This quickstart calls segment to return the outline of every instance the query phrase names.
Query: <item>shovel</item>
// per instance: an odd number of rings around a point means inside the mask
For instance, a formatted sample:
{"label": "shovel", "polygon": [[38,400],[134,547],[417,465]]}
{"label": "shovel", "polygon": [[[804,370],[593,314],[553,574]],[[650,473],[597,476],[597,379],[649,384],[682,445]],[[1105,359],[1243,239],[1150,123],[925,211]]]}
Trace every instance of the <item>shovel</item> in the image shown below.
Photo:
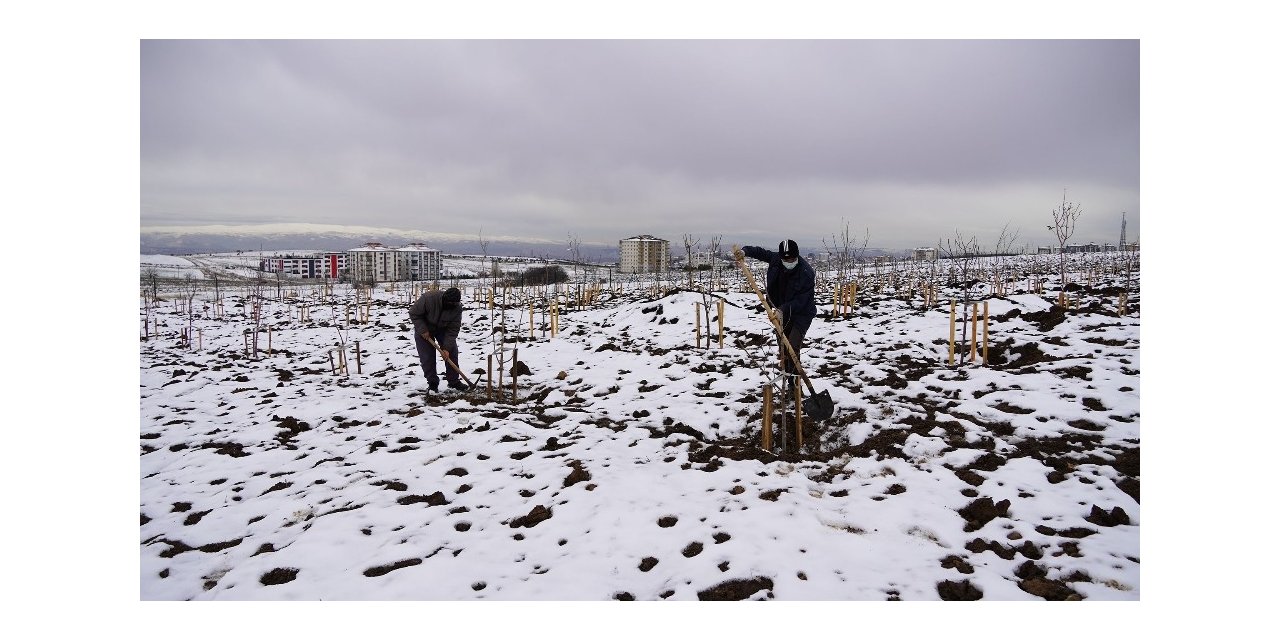
{"label": "shovel", "polygon": [[476,387],[479,381],[472,382],[460,369],[452,360],[449,356],[447,351],[442,349],[429,334],[422,335],[442,356],[445,361],[468,385],[468,392],[473,391]]}
{"label": "shovel", "polygon": [[[818,394],[801,366],[797,355],[786,337],[766,296],[761,292],[752,273],[743,260],[736,260],[737,264],[745,275],[747,281],[760,300],[765,309],[771,323],[791,361],[796,371],[800,376],[808,390],[810,394],[802,400],[802,408],[804,415],[810,416],[816,420],[827,420],[834,414],[834,403],[827,389]],[[733,248],[735,255],[739,252],[739,247],[735,244]]]}

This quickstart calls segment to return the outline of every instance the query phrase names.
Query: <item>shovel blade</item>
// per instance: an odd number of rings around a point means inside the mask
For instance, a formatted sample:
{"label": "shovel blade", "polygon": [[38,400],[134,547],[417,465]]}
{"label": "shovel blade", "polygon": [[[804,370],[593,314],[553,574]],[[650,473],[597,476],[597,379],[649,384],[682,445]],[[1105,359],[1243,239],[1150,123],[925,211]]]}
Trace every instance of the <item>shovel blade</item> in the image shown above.
{"label": "shovel blade", "polygon": [[815,420],[825,420],[831,418],[834,412],[834,403],[829,394],[829,391],[825,390],[820,393],[808,396],[803,399],[802,404],[804,415]]}

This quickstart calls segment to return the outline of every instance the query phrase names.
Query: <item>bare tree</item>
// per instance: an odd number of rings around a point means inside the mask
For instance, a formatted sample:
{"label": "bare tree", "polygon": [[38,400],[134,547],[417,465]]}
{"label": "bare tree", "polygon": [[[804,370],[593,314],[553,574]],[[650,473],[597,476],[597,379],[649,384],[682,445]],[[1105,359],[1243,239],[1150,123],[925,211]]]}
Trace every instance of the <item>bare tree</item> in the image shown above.
{"label": "bare tree", "polygon": [[571,261],[574,267],[574,282],[577,283],[581,282],[580,277],[580,268],[582,263],[581,242],[574,234],[568,234],[568,249]]}
{"label": "bare tree", "polygon": [[[1126,247],[1122,250],[1125,257],[1126,273],[1126,291],[1132,291],[1132,275],[1134,258],[1135,251],[1131,250]],[[1135,239],[1135,244],[1137,243],[1137,239]]]}
{"label": "bare tree", "polygon": [[710,265],[709,276],[711,281],[710,288],[714,290],[717,286],[719,280],[718,261],[722,239],[720,234],[712,237],[708,244],[708,252],[710,259]]}
{"label": "bare tree", "polygon": [[1067,241],[1073,234],[1077,221],[1083,212],[1080,204],[1066,201],[1066,189],[1064,189],[1063,200],[1061,205],[1052,211],[1053,223],[1046,228],[1054,232],[1059,242],[1060,287],[1059,304],[1065,304],[1067,278],[1066,255],[1065,248]]}
{"label": "bare tree", "polygon": [[1020,231],[1017,229],[1010,231],[1009,227],[1012,221],[1008,221],[1003,227],[996,242],[996,278],[1001,291],[1003,291],[1003,284],[1008,279],[1007,268],[1006,254],[1011,253],[1015,242],[1017,241]]}
{"label": "bare tree", "polygon": [[[956,238],[938,242],[942,253],[948,260],[952,278],[952,284],[959,286],[962,293],[961,340],[962,345],[966,342],[968,323],[968,313],[971,300],[971,288],[975,281],[972,276],[974,265],[980,248],[975,236],[966,237],[957,229]],[[959,364],[963,364],[967,349],[961,349]]]}
{"label": "bare tree", "polygon": [[693,281],[694,277],[694,254],[697,248],[700,243],[700,239],[695,239],[689,234],[684,234],[683,241],[686,253],[686,258],[685,269],[687,276],[687,287],[692,290],[694,287]]}
{"label": "bare tree", "polygon": [[[488,264],[488,251],[489,241],[486,241],[483,237],[483,229],[482,226],[478,234],[478,244],[480,245],[482,256],[482,264]],[[485,271],[481,270],[481,286],[483,289],[486,285],[486,280]]]}
{"label": "bare tree", "polygon": [[194,299],[200,287],[199,283],[193,274],[189,272],[184,275],[180,290],[182,293],[186,310],[187,319],[186,346],[190,349],[194,330]]}
{"label": "bare tree", "polygon": [[261,329],[262,319],[262,304],[264,297],[263,293],[265,289],[265,277],[263,271],[259,270],[255,273],[255,278],[250,285],[250,295],[249,300],[252,304],[252,308],[254,325],[252,332],[252,346],[254,357],[257,358],[258,348],[258,334]]}
{"label": "bare tree", "polygon": [[713,303],[722,299],[714,294],[716,282],[714,273],[716,258],[720,250],[721,236],[715,236],[709,241],[708,250],[711,257],[711,264],[706,278],[699,277],[695,288],[693,277],[694,270],[693,261],[693,251],[700,244],[700,240],[692,240],[687,234],[685,238],[686,253],[689,257],[688,262],[690,289],[698,291],[701,295],[700,305],[702,310],[703,333],[706,337],[705,348],[710,348],[712,344],[712,311]]}
{"label": "bare tree", "polygon": [[151,297],[153,301],[158,300],[158,283],[159,277],[158,268],[149,265],[143,272],[143,279],[151,287]]}
{"label": "bare tree", "polygon": [[844,227],[839,233],[832,236],[832,244],[828,245],[824,238],[823,244],[830,257],[830,262],[834,268],[835,272],[836,287],[844,286],[853,278],[852,273],[854,266],[862,261],[869,242],[869,229],[865,229],[859,246],[857,238],[853,237],[850,231],[848,222],[844,222]]}

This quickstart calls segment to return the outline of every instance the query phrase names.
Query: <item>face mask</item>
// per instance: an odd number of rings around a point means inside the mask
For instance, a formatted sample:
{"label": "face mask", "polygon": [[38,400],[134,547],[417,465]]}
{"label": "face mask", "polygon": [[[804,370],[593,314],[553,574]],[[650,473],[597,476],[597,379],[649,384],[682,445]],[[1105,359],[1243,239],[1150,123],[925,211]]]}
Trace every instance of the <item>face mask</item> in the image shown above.
{"label": "face mask", "polygon": [[789,270],[795,268],[798,263],[798,259],[793,261],[789,261],[783,260],[782,263],[785,268]]}

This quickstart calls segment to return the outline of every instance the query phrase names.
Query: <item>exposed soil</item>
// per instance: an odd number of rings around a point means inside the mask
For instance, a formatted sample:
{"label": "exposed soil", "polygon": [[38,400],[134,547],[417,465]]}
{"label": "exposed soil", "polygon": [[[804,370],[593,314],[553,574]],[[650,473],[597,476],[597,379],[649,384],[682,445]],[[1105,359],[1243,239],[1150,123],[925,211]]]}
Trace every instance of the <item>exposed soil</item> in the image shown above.
{"label": "exposed soil", "polygon": [[[802,464],[816,488],[850,477],[844,463],[851,459],[915,463],[921,454],[907,452],[909,438],[941,443],[941,455],[960,450],[978,453],[961,465],[936,465],[929,473],[954,475],[964,506],[955,510],[966,536],[964,549],[949,548],[938,561],[953,576],[935,584],[942,600],[981,600],[985,594],[968,578],[991,557],[1019,562],[1011,578],[1024,593],[1046,600],[1083,600],[1074,584],[1092,581],[1088,575],[1049,570],[1046,557],[1080,557],[1091,545],[1079,541],[1107,529],[1132,525],[1134,518],[1121,507],[1083,502],[1077,515],[1091,526],[1055,527],[1037,521],[1033,531],[1050,539],[990,538],[991,523],[1014,519],[1011,501],[983,494],[987,477],[1015,460],[1029,458],[1045,465],[1048,484],[1108,482],[1140,503],[1140,443],[1106,436],[1114,425],[1137,420],[1102,391],[1078,392],[1100,372],[1096,366],[1069,354],[1082,342],[1108,348],[1126,347],[1120,340],[1049,335],[1037,340],[1021,336],[990,343],[986,364],[1008,380],[1025,373],[1078,381],[1065,398],[1076,411],[1063,420],[1020,398],[998,395],[1018,388],[1017,384],[947,391],[935,379],[965,380],[968,372],[920,356],[910,343],[897,344],[902,350],[868,358],[876,373],[870,376],[851,359],[817,359],[811,373],[833,389],[857,390],[863,406],[842,407],[827,421],[806,420],[800,434],[777,408],[772,440],[783,445],[770,452],[761,448],[759,425],[764,421],[759,398],[713,389],[717,378],[749,365],[748,361],[705,362],[689,369],[699,377],[688,398],[726,406],[751,425],[744,436],[717,437],[717,424],[700,430],[666,415],[660,403],[627,406],[627,413],[593,414],[593,399],[617,393],[621,384],[658,397],[676,377],[645,375],[649,379],[611,382],[594,387],[566,371],[521,389],[522,403],[486,399],[483,386],[473,394],[433,394],[387,410],[396,419],[412,419],[445,404],[472,420],[458,425],[453,434],[488,430],[488,421],[523,415],[536,437],[502,435],[497,443],[518,445],[477,455],[492,463],[563,456],[544,484],[563,489],[594,491],[593,476],[576,444],[579,430],[603,429],[635,439],[654,438],[671,454],[656,457],[689,473],[709,473],[722,469],[727,461]],[[140,437],[142,456],[197,447],[237,459],[268,449],[296,450],[312,430],[354,430],[378,424],[336,416],[312,425],[291,415],[269,414],[274,437],[237,443],[237,431],[215,429],[181,443],[165,440],[167,429],[193,424],[193,419],[167,416],[150,424]],[[405,513],[468,513],[465,501],[451,502],[445,493],[461,494],[472,488],[456,479],[486,473],[481,467],[447,467],[448,486],[413,486],[396,477],[369,480],[376,493],[399,504]],[[772,600],[775,583],[770,577],[745,573],[697,592],[699,600]],[[992,319],[1052,333],[1075,315],[1112,313],[1092,305],[1070,310],[1055,305],[1039,312],[1012,311]],[[525,513],[501,513],[501,522],[511,529],[531,529],[553,518],[560,501],[545,500],[537,490],[520,487]],[[352,449],[407,459],[430,454],[431,443],[408,436],[358,442]],[[172,528],[169,537],[155,536],[143,543],[167,545],[160,557],[219,552],[242,544],[243,538],[192,545],[176,539]],[[626,335],[616,335],[591,351],[640,353],[670,361],[686,351],[646,345]],[[246,375],[218,374],[235,385],[229,403],[271,403],[278,395]],[[678,541],[682,557],[704,560],[734,536],[721,532]],[[788,488],[748,489],[738,484],[724,490],[739,501],[787,502],[797,494]],[[182,500],[164,505],[188,527],[198,527],[214,510]],[[879,482],[871,499],[911,501],[916,494],[906,480]],[[328,376],[326,369],[270,368],[272,385],[294,385],[307,376]],[[375,578],[423,564],[424,557],[415,556],[363,569],[364,577]],[[282,585],[299,578],[299,568],[277,567],[261,575],[261,585]],[[774,343],[768,336],[728,332],[740,348],[769,350]],[[281,479],[243,493],[250,496],[298,490],[290,480]],[[689,523],[667,514],[649,526],[680,536]],[[655,325],[676,323],[660,302],[641,309]],[[171,372],[169,385],[193,379],[205,368],[187,363]],[[456,532],[483,525],[474,515],[448,524]],[[634,570],[648,573],[660,565],[658,557],[644,555]],[[362,508],[360,504],[325,505],[320,516]],[[507,375],[533,376],[530,366],[519,360]],[[635,601],[636,593],[622,591],[601,596]],[[1056,429],[1037,431],[1026,426],[1053,420]],[[153,521],[158,510],[140,514],[142,527]],[[277,552],[269,542],[258,546],[255,555]],[[712,556],[711,563],[728,573],[730,564]],[[867,533],[856,527],[833,525],[854,535]],[[474,583],[472,590],[494,592],[484,581]],[[218,585],[215,571],[205,581],[206,590]],[[836,498],[850,495],[847,488],[826,494]],[[897,600],[901,594],[890,588],[885,599]],[[230,500],[242,500],[236,485]],[[343,456],[317,462],[344,462]]]}

